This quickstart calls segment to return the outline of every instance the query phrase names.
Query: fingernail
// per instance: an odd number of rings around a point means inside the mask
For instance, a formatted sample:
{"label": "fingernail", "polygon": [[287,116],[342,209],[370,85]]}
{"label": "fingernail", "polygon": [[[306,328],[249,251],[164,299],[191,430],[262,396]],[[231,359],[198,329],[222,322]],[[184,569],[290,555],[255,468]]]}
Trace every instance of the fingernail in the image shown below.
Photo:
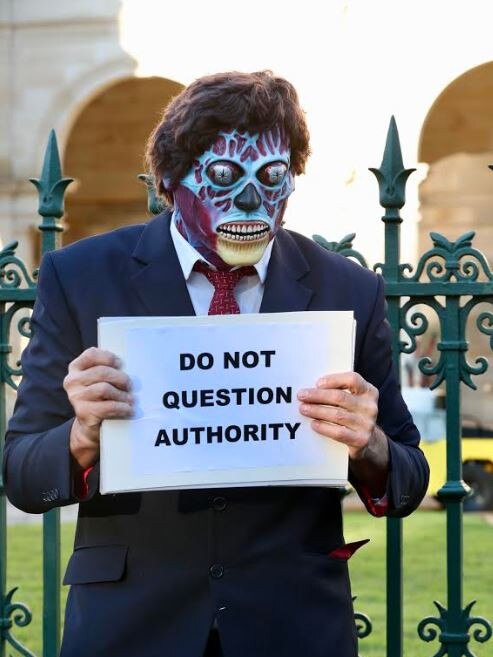
{"label": "fingernail", "polygon": [[318,380],[316,384],[317,387],[324,387],[322,386],[326,385],[326,379],[322,378]]}
{"label": "fingernail", "polygon": [[300,406],[300,410],[302,413],[306,413],[308,411],[309,407],[307,404],[301,404]]}
{"label": "fingernail", "polygon": [[299,399],[306,399],[308,396],[308,390],[304,389],[300,390],[297,395]]}
{"label": "fingernail", "polygon": [[115,367],[119,369],[121,369],[123,365],[123,364],[122,360],[118,357],[115,357],[114,362]]}

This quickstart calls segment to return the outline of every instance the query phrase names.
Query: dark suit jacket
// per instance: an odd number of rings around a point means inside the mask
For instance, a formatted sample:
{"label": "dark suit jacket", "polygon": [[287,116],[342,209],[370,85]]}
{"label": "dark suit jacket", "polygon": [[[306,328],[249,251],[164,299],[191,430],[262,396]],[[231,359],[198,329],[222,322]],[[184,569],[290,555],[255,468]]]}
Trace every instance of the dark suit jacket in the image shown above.
{"label": "dark suit jacket", "polygon": [[[347,562],[326,556],[343,541],[339,491],[334,489],[285,487],[138,493],[102,496],[98,492],[98,466],[89,476],[90,494],[80,506],[74,550],[64,580],[70,585],[62,657],[201,657],[212,621],[217,616],[225,657],[355,657],[357,653]],[[68,439],[74,413],[61,385],[69,362],[97,341],[96,319],[101,316],[193,315],[193,309],[169,232],[169,213],[164,213],[145,225],[131,226],[83,241],[44,256],[32,322],[33,334],[22,360],[24,374],[7,437],[4,465],[6,491],[13,504],[34,514],[75,502]],[[357,322],[355,369],[380,390],[378,422],[390,438],[391,469],[387,489],[390,515],[405,516],[417,506],[427,488],[428,468],[418,445],[419,436],[399,392],[391,364],[390,331],[384,315],[383,279],[297,234],[281,229],[274,244],[261,308],[262,312],[344,309],[355,310]]]}

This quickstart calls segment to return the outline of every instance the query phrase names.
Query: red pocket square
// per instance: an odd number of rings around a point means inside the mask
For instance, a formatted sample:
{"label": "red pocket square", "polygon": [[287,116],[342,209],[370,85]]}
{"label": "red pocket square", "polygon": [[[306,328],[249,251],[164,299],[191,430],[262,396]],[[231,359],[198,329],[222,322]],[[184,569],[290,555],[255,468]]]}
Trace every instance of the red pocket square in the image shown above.
{"label": "red pocket square", "polygon": [[354,553],[364,545],[368,543],[370,539],[363,539],[363,540],[347,543],[334,549],[329,552],[328,556],[335,559],[344,560],[349,560]]}
{"label": "red pocket square", "polygon": [[75,495],[79,500],[83,501],[89,492],[89,485],[87,481],[90,474],[94,468],[94,466],[90,466],[82,472],[77,473],[74,483],[74,489]]}

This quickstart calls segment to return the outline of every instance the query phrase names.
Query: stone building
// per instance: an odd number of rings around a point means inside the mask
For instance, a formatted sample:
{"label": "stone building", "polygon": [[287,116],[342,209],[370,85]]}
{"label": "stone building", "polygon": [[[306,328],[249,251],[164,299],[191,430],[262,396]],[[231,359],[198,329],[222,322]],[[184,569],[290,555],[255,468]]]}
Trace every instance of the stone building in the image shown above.
{"label": "stone building", "polygon": [[118,34],[119,0],[85,2],[81,0],[61,5],[56,2],[37,2],[13,1],[2,3],[0,46],[3,52],[0,79],[0,93],[3,97],[0,145],[0,233],[3,241],[19,240],[20,254],[31,264],[38,259],[38,232],[35,228],[36,193],[28,178],[38,176],[50,128],[56,129],[65,173],[76,179],[67,192],[64,243],[131,222],[141,221],[146,218],[144,186],[136,177],[143,169],[143,151],[147,137],[167,101],[183,87],[178,82],[161,77],[135,77],[136,62],[121,47]]}

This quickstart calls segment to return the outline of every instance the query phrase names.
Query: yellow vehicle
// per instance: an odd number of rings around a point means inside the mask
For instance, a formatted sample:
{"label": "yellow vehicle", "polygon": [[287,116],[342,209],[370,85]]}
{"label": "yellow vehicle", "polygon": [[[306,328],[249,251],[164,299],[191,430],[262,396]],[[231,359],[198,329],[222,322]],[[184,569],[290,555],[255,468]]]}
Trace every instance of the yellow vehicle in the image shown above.
{"label": "yellow vehicle", "polygon": [[[463,480],[471,487],[471,493],[464,503],[464,510],[493,510],[493,430],[486,431],[481,428],[475,430],[469,427],[463,427],[462,440]],[[427,458],[430,465],[430,482],[427,494],[435,496],[446,480],[446,444],[445,439],[429,442],[423,439],[421,447]]]}
{"label": "yellow vehicle", "polygon": [[[462,445],[463,479],[471,487],[471,492],[464,502],[464,509],[473,511],[493,510],[493,427],[483,427],[477,423],[472,422],[462,425]],[[427,458],[430,465],[430,482],[427,495],[435,496],[446,480],[445,410],[437,407],[437,397],[427,388],[403,388],[403,394],[422,437],[421,447]]]}

